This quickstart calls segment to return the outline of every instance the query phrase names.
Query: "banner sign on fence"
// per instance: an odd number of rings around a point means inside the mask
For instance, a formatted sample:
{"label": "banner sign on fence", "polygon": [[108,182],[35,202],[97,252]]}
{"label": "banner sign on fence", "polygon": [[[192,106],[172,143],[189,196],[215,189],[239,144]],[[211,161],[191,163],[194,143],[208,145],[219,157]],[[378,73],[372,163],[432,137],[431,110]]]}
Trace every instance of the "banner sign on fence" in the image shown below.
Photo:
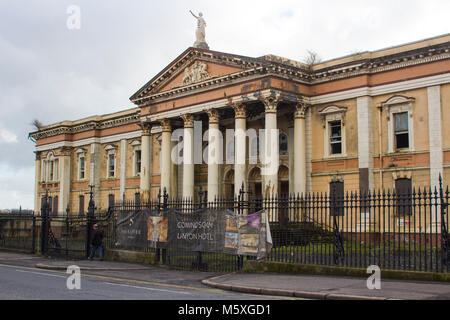
{"label": "banner sign on fence", "polygon": [[158,248],[175,248],[190,251],[224,253],[253,256],[260,258],[264,258],[271,247],[272,243],[267,215],[264,210],[250,215],[236,215],[232,210],[200,209],[191,213],[183,213],[172,209],[164,212],[144,210],[131,213],[119,221],[117,225],[118,245],[124,247],[145,248],[149,247]]}

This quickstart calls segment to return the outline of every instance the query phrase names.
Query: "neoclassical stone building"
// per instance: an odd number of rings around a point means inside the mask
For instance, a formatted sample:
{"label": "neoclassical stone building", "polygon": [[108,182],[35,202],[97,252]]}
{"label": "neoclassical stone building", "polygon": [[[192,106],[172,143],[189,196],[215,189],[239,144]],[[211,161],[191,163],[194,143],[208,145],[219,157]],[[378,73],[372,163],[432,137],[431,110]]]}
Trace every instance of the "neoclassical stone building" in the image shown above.
{"label": "neoclassical stone building", "polygon": [[[129,98],[137,107],[117,113],[49,125],[29,135],[36,140],[36,162],[35,209],[39,210],[42,197],[47,189],[52,199],[53,211],[63,212],[68,206],[73,214],[87,210],[89,185],[94,186],[95,201],[98,209],[106,209],[111,202],[119,199],[156,198],[160,188],[165,188],[171,197],[196,197],[200,187],[207,192],[210,200],[217,196],[232,196],[244,184],[258,194],[280,194],[310,192],[329,192],[331,183],[335,183],[339,192],[385,188],[407,188],[413,185],[436,186],[441,172],[446,182],[450,177],[450,112],[446,112],[450,107],[450,34],[374,52],[365,52],[309,66],[298,62],[271,55],[254,58],[190,47]],[[271,155],[279,169],[264,175],[265,153],[261,152],[262,144],[268,149],[268,139],[261,140],[260,129],[279,129],[278,151]],[[171,161],[176,153],[184,162]]]}

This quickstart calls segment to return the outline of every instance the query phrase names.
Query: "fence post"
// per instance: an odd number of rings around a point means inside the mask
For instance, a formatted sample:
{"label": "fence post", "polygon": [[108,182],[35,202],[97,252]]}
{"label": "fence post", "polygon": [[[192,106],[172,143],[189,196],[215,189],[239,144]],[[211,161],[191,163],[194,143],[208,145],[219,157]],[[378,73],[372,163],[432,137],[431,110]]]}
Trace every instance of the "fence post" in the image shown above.
{"label": "fence post", "polygon": [[87,219],[86,228],[86,252],[85,252],[87,259],[90,255],[90,245],[92,234],[92,226],[94,218],[95,206],[95,204],[93,198],[93,187],[95,187],[91,185],[90,188],[90,199],[88,207]]}
{"label": "fence post", "polygon": [[339,212],[339,208],[337,204],[336,193],[336,184],[332,183],[331,189],[332,195],[330,208],[330,212],[333,216],[333,227],[334,243],[333,252],[334,262],[336,265],[339,264],[344,253],[342,236],[339,229],[339,225],[337,219]]}
{"label": "fence post", "polygon": [[[238,199],[238,214],[240,215],[244,214],[244,210],[245,190],[245,186],[243,182],[242,185],[242,186],[239,192]],[[238,255],[238,259],[237,263],[238,265],[238,269],[242,269],[243,267],[244,261],[244,257],[240,255]]]}
{"label": "fence post", "polygon": [[[197,269],[200,270],[202,269],[202,253],[203,252],[199,251],[197,253]],[[199,209],[202,209],[203,207],[203,195],[207,193],[202,191],[202,187],[200,185],[199,196]]]}
{"label": "fence post", "polygon": [[41,205],[41,216],[42,220],[41,229],[41,252],[42,254],[46,254],[48,250],[48,246],[49,226],[49,212],[48,195],[48,191],[47,189],[46,194],[43,202]]}
{"label": "fence post", "polygon": [[439,178],[439,187],[440,199],[441,229],[441,247],[442,265],[447,267],[449,266],[450,244],[448,232],[447,228],[446,223],[445,215],[448,208],[448,203],[444,201],[444,194],[442,182],[442,176],[440,173]]}
{"label": "fence post", "polygon": [[66,242],[65,240],[66,244],[65,248],[66,254],[66,260],[68,257],[68,247],[69,229],[69,204],[66,209],[66,220],[65,218],[66,226],[66,230],[65,234]]}
{"label": "fence post", "polygon": [[[163,193],[163,210],[166,211],[168,207],[168,198],[169,196],[167,192],[167,191],[165,186]],[[165,264],[167,263],[167,249],[162,249],[162,263]]]}
{"label": "fence post", "polygon": [[33,254],[36,253],[36,218],[35,213],[33,213],[32,222],[32,252]]}

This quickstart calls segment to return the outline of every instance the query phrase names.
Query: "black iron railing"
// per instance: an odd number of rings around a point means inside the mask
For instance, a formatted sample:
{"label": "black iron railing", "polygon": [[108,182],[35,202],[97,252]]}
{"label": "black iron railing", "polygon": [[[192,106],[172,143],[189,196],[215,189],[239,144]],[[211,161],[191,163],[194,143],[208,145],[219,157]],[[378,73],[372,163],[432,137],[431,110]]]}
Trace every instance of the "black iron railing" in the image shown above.
{"label": "black iron railing", "polygon": [[191,213],[200,208],[227,209],[239,214],[249,214],[263,209],[267,212],[273,244],[267,260],[279,262],[366,268],[371,265],[377,265],[383,269],[442,272],[449,272],[449,251],[450,245],[448,232],[449,220],[448,210],[449,192],[448,187],[444,190],[441,183],[439,188],[414,188],[408,192],[399,193],[389,190],[366,192],[351,192],[338,196],[336,192],[284,196],[260,197],[253,194],[251,190],[243,190],[234,198],[217,198],[212,202],[207,201],[205,192],[200,191],[197,200],[173,198],[163,190],[154,201],[128,201],[124,199],[110,207],[107,212],[96,212],[91,189],[91,201],[87,214],[80,217],[67,211],[52,217],[44,200],[41,211],[35,215],[0,215],[0,247],[21,249],[33,252],[38,251],[46,254],[85,258],[89,251],[89,239],[92,226],[96,222],[104,233],[104,248],[142,251],[154,255],[154,262],[181,268],[215,271],[233,271],[241,268],[247,258],[223,254],[200,252],[190,252],[176,248],[159,249],[150,246],[137,248],[121,247],[117,240],[117,224],[132,213],[136,213],[142,210],[161,211],[175,209],[182,214]]}

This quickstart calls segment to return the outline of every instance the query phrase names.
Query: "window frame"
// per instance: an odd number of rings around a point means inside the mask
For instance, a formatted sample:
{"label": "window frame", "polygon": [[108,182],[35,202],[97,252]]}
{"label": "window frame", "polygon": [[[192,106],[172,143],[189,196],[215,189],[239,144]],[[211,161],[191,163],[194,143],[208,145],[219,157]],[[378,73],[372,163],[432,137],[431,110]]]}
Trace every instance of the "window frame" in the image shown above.
{"label": "window frame", "polygon": [[[413,106],[415,99],[402,96],[393,96],[385,102],[381,104],[381,107],[386,110],[387,123],[388,127],[388,153],[411,152],[415,150],[414,143],[414,117]],[[408,112],[408,136],[409,148],[396,148],[395,122],[395,114]]]}
{"label": "window frame", "polygon": [[[117,147],[112,145],[108,145],[105,149],[107,153],[106,156],[106,178],[108,179],[112,179],[116,178],[117,174],[117,151],[116,153]],[[113,175],[109,174],[111,173],[110,168],[110,164],[111,155],[114,159],[114,163],[113,161],[114,169]]]}
{"label": "window frame", "polygon": [[[322,122],[324,130],[324,158],[336,158],[347,157],[346,142],[346,117],[347,107],[332,105],[333,106],[328,106],[321,110],[319,114],[322,118]],[[331,149],[331,127],[330,123],[340,121],[341,125],[341,153],[337,154],[332,154]]]}

